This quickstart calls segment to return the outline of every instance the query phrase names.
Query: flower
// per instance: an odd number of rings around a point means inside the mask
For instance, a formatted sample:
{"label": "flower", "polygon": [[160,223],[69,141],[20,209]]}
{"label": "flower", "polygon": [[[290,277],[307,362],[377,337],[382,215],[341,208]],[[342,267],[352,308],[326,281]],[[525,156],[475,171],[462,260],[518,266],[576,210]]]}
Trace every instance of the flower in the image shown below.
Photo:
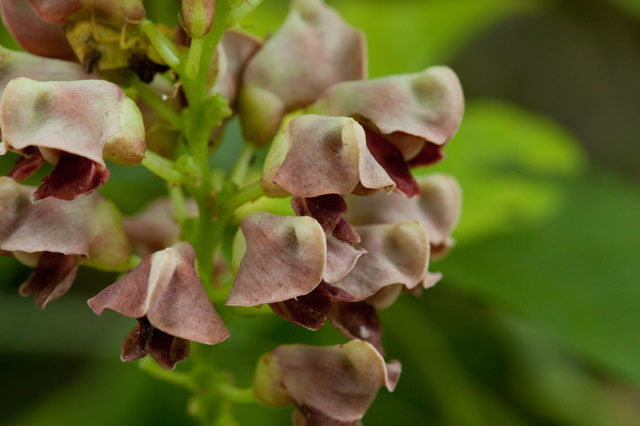
{"label": "flower", "polygon": [[148,353],[165,368],[173,370],[176,362],[180,361],[188,356],[188,343],[182,340],[190,340],[212,345],[220,342],[227,338],[229,334],[221,319],[209,301],[201,282],[194,268],[195,252],[190,243],[182,242],[145,257],[136,268],[89,300],[88,304],[96,314],[101,315],[104,309],[110,309],[129,317],[138,319],[139,323],[127,336],[123,342],[121,358],[125,363],[140,358]]}
{"label": "flower", "polygon": [[23,297],[33,293],[37,305],[42,309],[50,302],[63,295],[71,287],[80,264],[109,271],[122,271],[126,269],[131,251],[122,227],[120,214],[112,204],[97,193],[79,197],[72,201],[67,201],[51,198],[36,202],[32,201],[33,187],[19,184],[7,177],[0,177],[0,250],[12,254],[19,260],[37,269],[19,289]]}
{"label": "flower", "polygon": [[202,37],[208,33],[213,22],[215,10],[215,0],[182,0],[183,26],[188,35],[192,37]]}
{"label": "flower", "polygon": [[341,81],[356,80],[366,78],[366,55],[364,37],[360,32],[347,25],[334,10],[328,7],[320,0],[293,0],[289,15],[281,27],[250,60],[244,72],[242,88],[239,95],[240,118],[245,139],[262,146],[271,141],[276,134],[283,118],[288,112],[307,106],[314,102],[325,89]]}
{"label": "flower", "polygon": [[51,196],[68,200],[97,189],[108,179],[109,173],[103,158],[125,165],[137,165],[143,159],[145,150],[144,127],[140,112],[135,104],[115,84],[97,80],[39,82],[25,78],[17,78],[10,81],[4,91],[0,107],[0,121],[4,140],[0,144],[0,155],[11,149],[26,157],[40,156],[56,166],[34,195],[37,200]]}
{"label": "flower", "polygon": [[[361,340],[353,340],[343,345],[329,346],[283,345],[262,356],[257,365],[254,381],[254,391],[257,399],[265,404],[278,407],[295,404],[298,412],[294,414],[294,424],[323,425],[349,425],[362,418],[368,408],[373,401],[380,387],[384,386],[390,391],[394,390],[402,368],[398,361],[393,361],[387,364],[377,350],[371,345]],[[297,417],[298,422],[304,419],[304,423],[295,423]]]}

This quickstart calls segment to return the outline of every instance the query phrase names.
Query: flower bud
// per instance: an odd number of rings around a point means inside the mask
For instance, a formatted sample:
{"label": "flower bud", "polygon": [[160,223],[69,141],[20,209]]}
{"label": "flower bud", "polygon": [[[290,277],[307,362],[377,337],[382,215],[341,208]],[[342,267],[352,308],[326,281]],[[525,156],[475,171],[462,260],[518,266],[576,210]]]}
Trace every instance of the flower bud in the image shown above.
{"label": "flower bud", "polygon": [[192,37],[204,37],[209,31],[213,22],[216,2],[215,0],[182,0],[183,26],[188,35]]}

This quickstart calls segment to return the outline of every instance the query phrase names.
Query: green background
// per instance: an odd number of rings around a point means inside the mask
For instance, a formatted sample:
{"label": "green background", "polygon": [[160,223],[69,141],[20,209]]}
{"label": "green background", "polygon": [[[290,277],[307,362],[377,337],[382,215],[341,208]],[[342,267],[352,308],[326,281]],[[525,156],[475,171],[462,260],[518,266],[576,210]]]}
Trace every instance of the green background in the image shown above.
{"label": "green background", "polygon": [[[446,160],[417,174],[435,170],[453,173],[460,180],[464,194],[463,217],[455,234],[458,244],[445,260],[433,263],[430,269],[444,272],[444,280],[418,299],[406,296],[381,313],[387,356],[403,362],[403,374],[395,393],[381,392],[363,421],[367,425],[640,425],[640,135],[640,24],[640,6],[633,0],[602,1],[466,0],[339,0],[328,2],[367,34],[371,77],[418,71],[432,64],[448,64],[458,73],[466,94],[466,113],[459,132],[446,148]],[[0,423],[22,425],[193,424],[187,413],[189,393],[145,374],[137,364],[122,364],[118,359],[120,342],[134,322],[110,312],[97,318],[85,301],[115,278],[83,269],[70,293],[40,312],[30,299],[19,298],[16,290],[29,271],[10,258],[0,258]],[[345,340],[328,326],[317,333],[299,329],[274,316],[235,319],[229,326],[232,337],[214,351],[212,362],[233,371],[239,385],[249,385],[256,357],[281,343],[335,344]],[[115,201],[125,213],[132,213],[164,191],[164,184],[142,168],[111,167],[111,178],[101,192]],[[267,0],[243,22],[243,28],[263,36],[275,30],[286,14],[287,1]],[[234,414],[242,425],[287,425],[291,409],[273,409],[253,405],[235,407]],[[225,166],[241,146],[237,126],[233,123],[215,163]],[[177,2],[148,1],[148,17],[171,23]],[[15,157],[0,158],[0,173],[7,173]],[[17,47],[2,28],[2,45]],[[188,360],[178,370],[190,368]]]}

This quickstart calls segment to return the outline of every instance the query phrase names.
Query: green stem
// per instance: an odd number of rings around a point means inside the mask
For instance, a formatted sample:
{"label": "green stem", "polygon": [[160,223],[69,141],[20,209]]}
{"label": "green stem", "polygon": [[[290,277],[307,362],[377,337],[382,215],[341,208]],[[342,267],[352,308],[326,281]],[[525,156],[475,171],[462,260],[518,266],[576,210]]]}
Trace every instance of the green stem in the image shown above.
{"label": "green stem", "polygon": [[254,157],[255,148],[253,144],[245,142],[243,146],[238,159],[230,176],[231,182],[235,183],[238,187],[242,186],[246,177]]}
{"label": "green stem", "polygon": [[179,183],[183,181],[183,176],[181,172],[176,169],[174,162],[155,153],[149,150],[147,150],[141,164],[153,173],[165,180],[170,182]]}
{"label": "green stem", "polygon": [[179,114],[175,111],[159,96],[154,92],[151,89],[148,85],[144,83],[136,76],[132,80],[132,85],[137,91],[144,102],[148,105],[163,119],[174,129],[180,129],[181,118]]}
{"label": "green stem", "polygon": [[186,61],[185,68],[186,77],[192,79],[196,78],[199,70],[202,54],[204,43],[204,38],[200,37],[196,38],[192,38],[188,56]]}
{"label": "green stem", "polygon": [[228,199],[225,204],[225,208],[232,211],[246,203],[256,200],[264,195],[261,180],[242,188],[235,194]]}
{"label": "green stem", "polygon": [[181,63],[180,54],[176,46],[158,29],[154,23],[147,19],[144,19],[140,25],[140,27],[163,60],[173,69],[177,71]]}
{"label": "green stem", "polygon": [[147,357],[140,360],[139,363],[139,367],[144,371],[157,378],[166,382],[174,384],[195,392],[197,388],[191,377],[184,373],[166,370],[159,365],[151,358]]}
{"label": "green stem", "polygon": [[167,182],[167,190],[171,201],[174,208],[175,215],[178,222],[181,226],[185,221],[187,217],[187,212],[186,203],[182,189],[180,184]]}
{"label": "green stem", "polygon": [[240,404],[255,403],[255,398],[252,387],[246,388],[239,388],[225,382],[220,382],[217,387],[218,393],[225,399],[234,403]]}

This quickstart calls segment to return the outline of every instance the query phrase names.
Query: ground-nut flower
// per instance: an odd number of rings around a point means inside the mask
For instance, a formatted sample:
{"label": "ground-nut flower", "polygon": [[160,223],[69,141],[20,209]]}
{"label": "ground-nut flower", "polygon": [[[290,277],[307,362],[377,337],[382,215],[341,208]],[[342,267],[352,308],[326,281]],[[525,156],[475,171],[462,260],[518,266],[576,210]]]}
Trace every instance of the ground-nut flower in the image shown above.
{"label": "ground-nut flower", "polygon": [[360,226],[356,228],[362,239],[360,246],[367,251],[358,260],[353,268],[342,279],[329,283],[325,283],[329,296],[335,300],[351,302],[364,300],[378,292],[382,288],[397,284],[402,284],[409,289],[413,288],[422,282],[426,275],[429,261],[429,242],[426,231],[418,222],[407,221],[390,224]]}
{"label": "ground-nut flower", "polygon": [[349,273],[365,250],[354,248],[348,244],[326,236],[321,226],[315,219],[308,217],[280,216],[262,212],[257,212],[244,219],[241,226],[246,242],[246,251],[240,263],[236,277],[226,305],[253,306],[265,303],[282,302],[311,293],[322,281],[334,282],[339,280]]}
{"label": "ground-nut flower", "polygon": [[239,96],[242,127],[245,138],[260,145],[270,142],[275,135],[285,114],[313,103],[324,90],[339,82],[366,78],[366,53],[363,35],[343,21],[334,10],[326,6],[322,0],[293,0],[289,15],[282,26],[263,46],[250,61],[244,73],[244,85]]}
{"label": "ground-nut flower", "polygon": [[37,14],[26,0],[0,0],[3,22],[11,34],[22,48],[31,53],[41,56],[65,59],[74,59],[75,55],[65,35],[64,29],[64,25],[60,23],[54,23],[46,21]]}
{"label": "ground-nut flower", "polygon": [[36,202],[31,199],[35,188],[19,184],[7,177],[0,177],[0,251],[11,253],[24,263],[37,269],[20,288],[21,294],[26,295],[33,293],[37,305],[42,309],[48,303],[64,294],[72,285],[79,264],[84,264],[99,269],[111,271],[122,271],[126,269],[131,251],[122,227],[120,214],[112,204],[97,193],[79,197],[72,201],[67,201],[51,198]]}
{"label": "ground-nut flower", "polygon": [[254,390],[257,400],[272,406],[284,406],[294,403],[308,425],[349,425],[362,418],[382,386],[393,392],[402,367],[397,360],[387,364],[377,350],[370,344],[361,340],[353,340],[343,345],[329,346],[283,345],[264,355],[259,360],[254,381]]}
{"label": "ground-nut flower", "polygon": [[142,0],[28,0],[34,11],[39,17],[50,22],[63,23],[72,15],[81,11],[96,13],[122,23],[127,22],[139,22],[145,17],[145,9]]}
{"label": "ground-nut flower", "polygon": [[437,173],[436,174],[422,175],[416,178],[421,190],[421,196],[409,199],[401,194],[395,193],[385,194],[379,193],[364,197],[351,196],[346,199],[348,207],[345,217],[352,225],[364,225],[384,223],[394,223],[399,221],[414,220],[418,221],[426,230],[431,247],[431,258],[441,257],[453,246],[454,241],[451,235],[457,224],[460,216],[462,200],[461,188],[453,176]]}
{"label": "ground-nut flower", "polygon": [[395,188],[395,183],[386,171],[376,160],[367,147],[367,141],[363,127],[351,118],[314,115],[303,115],[292,120],[285,129],[275,140],[265,160],[262,182],[265,193],[270,196],[286,196],[290,194],[302,197],[314,197],[330,194],[348,195],[360,187],[373,190],[382,189],[389,191]]}
{"label": "ground-nut flower", "polygon": [[[201,282],[194,268],[195,251],[189,243],[183,242],[148,256],[132,271],[88,301],[89,306],[98,316],[107,308],[129,317],[138,319],[142,322],[128,335],[123,344],[122,361],[131,361],[144,355],[148,352],[166,368],[172,369],[182,357],[163,357],[160,353],[171,353],[173,345],[178,345],[180,354],[185,354],[184,343],[177,341],[173,337],[208,344],[216,344],[227,338],[229,334],[221,319],[208,299]],[[154,343],[155,329],[164,333]],[[156,343],[161,347],[157,350],[153,349]]]}
{"label": "ground-nut flower", "polygon": [[0,154],[7,149],[15,150],[28,157],[37,154],[33,149],[37,148],[44,159],[56,166],[50,176],[46,178],[34,196],[39,199],[51,196],[69,200],[98,188],[107,180],[109,173],[104,158],[124,165],[135,165],[140,163],[144,156],[145,148],[144,127],[141,114],[134,102],[126,96],[115,84],[97,80],[89,80],[62,82],[39,82],[25,78],[18,78],[11,81],[5,89],[0,106],[0,119],[3,136],[0,148]]}
{"label": "ground-nut flower", "polygon": [[215,0],[182,0],[183,26],[187,34],[192,37],[202,37],[208,33],[213,22],[216,2]]}
{"label": "ground-nut flower", "polygon": [[380,143],[387,141],[399,150],[404,160],[412,165],[424,165],[434,163],[443,157],[442,149],[455,133],[461,121],[464,107],[464,99],[460,82],[453,71],[444,66],[433,66],[419,73],[385,77],[370,80],[339,83],[328,89],[308,111],[317,114],[354,117],[367,129],[369,138],[381,139]]}

